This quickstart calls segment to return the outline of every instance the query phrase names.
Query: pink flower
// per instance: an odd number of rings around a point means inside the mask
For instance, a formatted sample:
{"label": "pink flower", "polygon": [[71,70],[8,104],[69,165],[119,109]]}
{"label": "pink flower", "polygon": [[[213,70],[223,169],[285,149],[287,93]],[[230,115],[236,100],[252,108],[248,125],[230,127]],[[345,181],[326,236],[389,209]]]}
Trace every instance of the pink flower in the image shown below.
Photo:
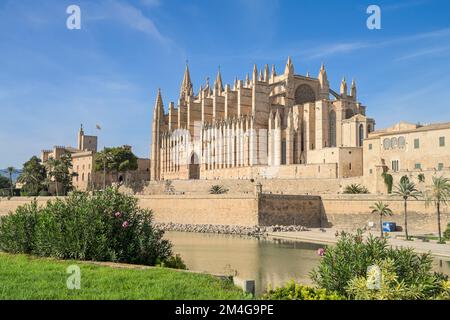
{"label": "pink flower", "polygon": [[124,221],[122,225],[123,228],[128,228],[129,225],[128,221]]}
{"label": "pink flower", "polygon": [[114,214],[116,218],[120,218],[122,214],[119,212],[117,212]]}
{"label": "pink flower", "polygon": [[322,255],[323,257],[325,253],[325,249],[324,248],[320,248],[317,250],[317,254],[322,257]]}

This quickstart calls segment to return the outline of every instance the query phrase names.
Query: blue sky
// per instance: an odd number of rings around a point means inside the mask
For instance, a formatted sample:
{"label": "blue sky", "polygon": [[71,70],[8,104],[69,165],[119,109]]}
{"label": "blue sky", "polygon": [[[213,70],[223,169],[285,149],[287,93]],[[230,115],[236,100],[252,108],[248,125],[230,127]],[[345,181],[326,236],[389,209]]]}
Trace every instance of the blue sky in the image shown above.
{"label": "blue sky", "polygon": [[[254,65],[275,64],[278,72],[282,72],[288,55],[292,56],[296,73],[317,75],[321,62],[325,63],[332,87],[337,90],[343,76],[357,81],[359,98],[367,108],[368,115],[376,119],[378,129],[402,120],[425,123],[450,121],[450,2],[446,0],[374,1],[324,1],[240,0],[215,1],[161,0],[69,0],[0,0],[0,168],[12,165],[19,167],[31,156],[55,145],[75,145],[78,126],[83,123],[87,134],[96,134],[95,125],[101,124],[100,147],[131,144],[139,157],[149,157],[152,110],[158,86],[162,89],[165,105],[177,98],[185,63],[188,58],[196,92],[207,76],[214,78],[219,64],[225,82],[232,84],[234,77],[244,78]],[[72,4],[80,5],[82,15],[82,30],[66,29],[66,8]],[[382,30],[368,30],[366,10],[369,4],[378,4],[382,10]]]}

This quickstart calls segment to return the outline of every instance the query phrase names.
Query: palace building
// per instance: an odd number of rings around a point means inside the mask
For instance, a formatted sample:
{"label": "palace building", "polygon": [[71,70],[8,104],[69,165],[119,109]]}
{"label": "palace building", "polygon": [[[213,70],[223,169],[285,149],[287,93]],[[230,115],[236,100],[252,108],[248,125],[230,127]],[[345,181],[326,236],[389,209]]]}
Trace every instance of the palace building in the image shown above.
{"label": "palace building", "polygon": [[223,84],[220,69],[212,86],[208,80],[195,94],[188,65],[185,71],[177,104],[170,102],[166,113],[161,93],[159,89],[154,109],[151,152],[151,180],[184,179],[210,179],[295,178],[341,178],[363,176],[363,142],[374,129],[375,121],[366,116],[366,108],[358,101],[355,81],[351,82],[350,91],[344,77],[338,91],[331,89],[324,64],[316,77],[295,74],[293,62],[288,57],[284,72],[278,75],[273,65],[270,70],[267,64],[260,72],[255,64],[251,77],[247,74],[245,81],[236,79],[232,85]]}

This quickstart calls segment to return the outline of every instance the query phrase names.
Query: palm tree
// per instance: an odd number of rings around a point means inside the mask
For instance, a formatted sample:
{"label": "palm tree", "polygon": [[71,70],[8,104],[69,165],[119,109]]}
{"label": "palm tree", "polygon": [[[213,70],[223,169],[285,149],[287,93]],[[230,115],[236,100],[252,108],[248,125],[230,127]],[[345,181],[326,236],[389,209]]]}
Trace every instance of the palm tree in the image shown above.
{"label": "palm tree", "polygon": [[389,208],[388,207],[389,205],[382,202],[383,201],[379,201],[375,203],[373,203],[375,204],[369,208],[372,209],[372,213],[377,214],[379,215],[380,223],[380,233],[382,239],[383,237],[383,216],[392,216],[393,214],[392,210]]}
{"label": "palm tree", "polygon": [[442,241],[441,226],[440,211],[441,205],[446,206],[450,198],[450,179],[442,177],[432,177],[432,185],[426,190],[425,194],[426,206],[427,206],[433,203],[436,208],[437,219],[439,240],[440,244]]}
{"label": "palm tree", "polygon": [[10,186],[10,194],[12,198],[13,195],[13,183],[12,178],[13,172],[14,174],[17,170],[14,167],[10,166],[12,167],[8,167],[7,170],[9,174]]}
{"label": "palm tree", "polygon": [[416,188],[415,184],[414,183],[409,181],[409,180],[405,175],[400,181],[397,185],[394,194],[399,196],[403,198],[404,202],[404,221],[405,237],[407,241],[409,238],[408,234],[407,219],[407,202],[409,198],[413,198],[417,200],[418,198],[421,194]]}

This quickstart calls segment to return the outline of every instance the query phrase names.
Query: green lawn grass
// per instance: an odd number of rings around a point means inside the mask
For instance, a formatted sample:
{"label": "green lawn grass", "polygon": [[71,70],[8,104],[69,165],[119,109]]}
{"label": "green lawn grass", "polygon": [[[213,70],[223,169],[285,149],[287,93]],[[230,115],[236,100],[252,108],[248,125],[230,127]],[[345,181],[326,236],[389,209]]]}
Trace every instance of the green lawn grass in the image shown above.
{"label": "green lawn grass", "polygon": [[[242,299],[246,298],[241,289],[233,285],[231,281],[222,280],[209,275],[182,272],[165,268],[137,269],[127,269],[93,265],[74,261],[61,261],[52,259],[40,258],[24,255],[15,255],[0,253],[0,300],[9,299],[30,299],[39,300],[48,299],[52,300],[85,299],[89,300],[96,299],[154,299],[167,300],[178,299],[182,300],[191,299],[195,300],[210,299]],[[81,288],[77,290],[68,290],[66,284],[67,279],[70,275],[66,273],[67,267],[73,264],[79,265],[81,272]]]}

